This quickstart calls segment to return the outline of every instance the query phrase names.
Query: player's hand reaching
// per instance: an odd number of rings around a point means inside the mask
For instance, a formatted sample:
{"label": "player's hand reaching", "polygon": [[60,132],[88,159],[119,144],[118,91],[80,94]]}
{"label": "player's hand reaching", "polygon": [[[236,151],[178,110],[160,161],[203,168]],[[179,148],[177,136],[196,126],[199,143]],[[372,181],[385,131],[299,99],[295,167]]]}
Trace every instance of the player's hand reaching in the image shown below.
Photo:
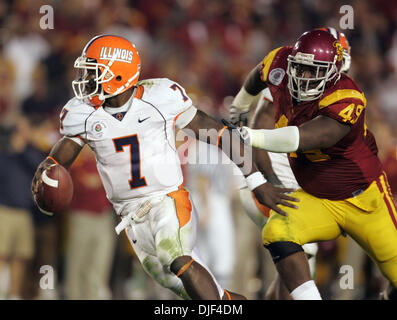
{"label": "player's hand reaching", "polygon": [[289,196],[286,193],[295,191],[293,189],[283,188],[273,186],[271,183],[266,183],[259,186],[253,190],[254,195],[260,203],[275,211],[281,215],[288,216],[288,214],[277,205],[281,205],[296,209],[299,207],[288,201],[299,202],[299,199]]}

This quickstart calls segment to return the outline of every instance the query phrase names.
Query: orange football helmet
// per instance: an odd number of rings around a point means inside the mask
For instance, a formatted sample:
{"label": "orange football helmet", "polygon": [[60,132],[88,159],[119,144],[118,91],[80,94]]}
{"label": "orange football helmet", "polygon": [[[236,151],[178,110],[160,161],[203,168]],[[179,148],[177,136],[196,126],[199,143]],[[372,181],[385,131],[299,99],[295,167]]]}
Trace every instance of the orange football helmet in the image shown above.
{"label": "orange football helmet", "polygon": [[81,56],[75,60],[74,67],[79,70],[78,79],[73,81],[72,85],[75,96],[79,99],[86,100],[93,106],[101,106],[105,99],[115,96],[124,92],[135,85],[138,81],[141,64],[139,53],[133,44],[126,39],[119,36],[109,35],[99,35],[90,40],[84,48]]}
{"label": "orange football helmet", "polygon": [[351,48],[347,39],[344,33],[340,32],[334,28],[330,27],[325,27],[321,28],[318,29],[325,31],[326,31],[333,35],[341,44],[343,49],[343,56],[342,65],[340,71],[346,73],[349,71],[351,63],[351,58],[350,51],[351,53]]}

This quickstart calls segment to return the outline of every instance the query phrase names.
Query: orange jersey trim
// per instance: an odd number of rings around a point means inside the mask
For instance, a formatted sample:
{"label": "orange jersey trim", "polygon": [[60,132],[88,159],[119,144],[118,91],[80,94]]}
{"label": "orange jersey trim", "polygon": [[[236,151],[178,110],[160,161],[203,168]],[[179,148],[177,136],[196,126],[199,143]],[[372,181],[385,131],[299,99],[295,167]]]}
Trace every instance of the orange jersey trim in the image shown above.
{"label": "orange jersey trim", "polygon": [[134,98],[141,99],[143,95],[144,91],[144,87],[142,85],[138,85],[137,88],[136,92],[134,96]]}
{"label": "orange jersey trim", "polygon": [[178,114],[177,115],[174,119],[173,122],[173,128],[175,128],[177,119],[178,119],[180,115],[184,113],[184,112],[188,110],[185,110],[183,111]]}
{"label": "orange jersey trim", "polygon": [[182,188],[179,188],[179,189],[168,194],[168,196],[174,199],[175,203],[176,210],[177,216],[179,223],[179,227],[181,228],[187,224],[190,221],[191,217],[192,210],[192,206],[191,202],[189,198],[189,193],[186,189]]}

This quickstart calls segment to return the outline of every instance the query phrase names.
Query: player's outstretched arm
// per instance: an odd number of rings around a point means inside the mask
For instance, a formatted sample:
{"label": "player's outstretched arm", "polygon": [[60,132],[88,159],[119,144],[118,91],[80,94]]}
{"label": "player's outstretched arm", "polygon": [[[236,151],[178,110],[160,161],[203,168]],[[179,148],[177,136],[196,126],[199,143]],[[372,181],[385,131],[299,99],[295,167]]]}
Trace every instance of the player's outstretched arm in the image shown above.
{"label": "player's outstretched arm", "polygon": [[262,62],[253,69],[251,71],[246,78],[243,85],[238,93],[235,97],[231,105],[230,110],[230,120],[232,124],[237,125],[246,125],[250,110],[251,106],[261,91],[267,87],[265,83],[261,79],[261,75],[260,71],[262,66]]}
{"label": "player's outstretched arm", "polygon": [[350,130],[350,126],[326,116],[320,115],[298,127],[296,126],[289,126],[272,130],[260,129],[253,129],[246,127],[242,127],[242,135],[246,143],[254,147],[273,152],[293,152],[297,151],[301,152],[314,149],[322,149],[331,147],[348,134]]}
{"label": "player's outstretched arm", "polygon": [[45,160],[41,162],[36,171],[32,181],[32,192],[34,196],[38,192],[37,187],[40,180],[42,172],[55,163],[57,163],[67,168],[71,165],[81,151],[82,147],[78,144],[72,140],[66,137],[62,137],[53,147],[49,155]]}
{"label": "player's outstretched arm", "polygon": [[343,124],[329,117],[321,115],[308,122],[302,124],[299,128],[299,144],[298,151],[305,151],[315,149],[322,149],[331,147],[334,145],[350,132],[350,126],[346,124]]}
{"label": "player's outstretched arm", "polygon": [[251,154],[252,150],[249,146],[245,145],[241,140],[239,135],[232,132],[232,128],[223,125],[198,109],[194,117],[182,130],[198,139],[208,143],[214,144],[224,151],[235,164],[239,167],[246,179],[248,186],[254,193],[259,202],[265,205],[283,215],[287,215],[285,211],[278,207],[279,204],[293,208],[298,208],[288,201],[300,201],[297,199],[289,196],[284,193],[295,191],[290,189],[274,187],[271,183],[268,183],[252,160]]}

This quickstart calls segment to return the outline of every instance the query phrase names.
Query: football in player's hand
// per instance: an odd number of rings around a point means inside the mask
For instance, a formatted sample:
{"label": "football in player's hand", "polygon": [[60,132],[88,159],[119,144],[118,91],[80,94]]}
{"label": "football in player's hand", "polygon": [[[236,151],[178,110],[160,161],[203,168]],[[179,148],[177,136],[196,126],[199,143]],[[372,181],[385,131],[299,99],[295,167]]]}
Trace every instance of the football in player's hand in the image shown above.
{"label": "football in player's hand", "polygon": [[61,212],[67,209],[73,197],[73,183],[70,174],[62,165],[55,164],[44,170],[38,185],[38,191],[35,196],[35,200],[41,212],[50,215]]}

